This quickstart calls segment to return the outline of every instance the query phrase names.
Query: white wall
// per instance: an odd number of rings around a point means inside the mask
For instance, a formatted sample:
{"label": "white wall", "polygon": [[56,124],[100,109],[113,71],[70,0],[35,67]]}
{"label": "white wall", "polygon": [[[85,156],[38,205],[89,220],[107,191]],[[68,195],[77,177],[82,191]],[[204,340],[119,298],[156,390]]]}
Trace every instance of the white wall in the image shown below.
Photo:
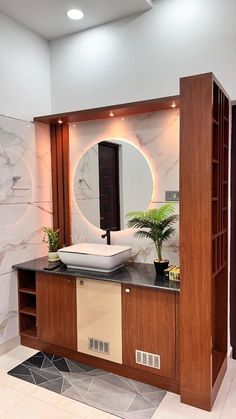
{"label": "white wall", "polygon": [[35,125],[26,121],[32,120],[35,115],[51,113],[50,94],[50,62],[49,43],[37,35],[0,13],[0,230],[1,234],[0,239],[0,354],[15,345],[18,340],[18,317],[17,284],[16,272],[12,271],[13,264],[39,257],[47,253],[46,247],[42,243],[41,225],[52,225],[50,140],[48,127],[42,124]]}
{"label": "white wall", "polygon": [[235,79],[236,63],[236,41],[235,30],[236,0],[155,0],[153,10],[142,15],[115,22],[56,40],[51,43],[52,107],[53,112],[60,112],[107,105],[178,94],[179,90],[179,78],[183,76],[213,71],[219,79],[232,98],[236,99],[236,83]]}
{"label": "white wall", "polygon": [[51,112],[50,83],[50,55],[48,42],[19,24],[0,13],[0,90],[1,94],[0,101],[0,114],[22,119],[29,120],[40,114],[46,114]]}

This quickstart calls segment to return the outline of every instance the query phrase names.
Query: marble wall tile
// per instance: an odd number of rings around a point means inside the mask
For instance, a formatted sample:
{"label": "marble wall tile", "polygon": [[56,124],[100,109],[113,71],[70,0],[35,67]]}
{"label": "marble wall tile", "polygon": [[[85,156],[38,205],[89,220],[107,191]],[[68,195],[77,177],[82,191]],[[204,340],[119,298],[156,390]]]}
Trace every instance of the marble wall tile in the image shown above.
{"label": "marble wall tile", "polygon": [[42,225],[52,226],[52,218],[51,178],[50,155],[50,139],[48,126],[41,124],[36,124],[11,118],[0,116],[0,245],[0,345],[18,335],[17,296],[17,288],[16,273],[12,271],[12,264],[43,256],[48,252],[42,241],[42,233],[41,229]]}
{"label": "marble wall tile", "polygon": [[6,274],[0,275],[0,293],[1,297],[4,296],[4,298],[1,298],[0,309],[0,344],[9,340],[13,338],[18,335],[18,302],[17,297],[16,276],[16,272],[11,272]]}
{"label": "marble wall tile", "polygon": [[[153,175],[154,185],[154,191],[150,207],[157,207],[165,202],[165,190],[179,190],[179,109],[164,111],[132,116],[124,118],[112,118],[105,120],[99,120],[70,125],[70,154],[71,174],[72,226],[73,242],[77,243],[82,241],[104,243],[104,241],[101,237],[102,231],[88,222],[81,212],[76,203],[76,197],[74,191],[74,181],[77,167],[81,158],[87,150],[99,141],[114,139],[123,139],[138,147],[148,160],[150,164]],[[156,256],[152,242],[133,238],[133,230],[129,229],[118,232],[112,233],[112,243],[117,244],[132,245],[132,260],[139,262],[151,263]],[[179,263],[179,241],[178,224],[175,236],[168,242],[164,246],[163,256],[168,259],[173,264]],[[179,204],[176,202],[176,212],[179,213]]]}

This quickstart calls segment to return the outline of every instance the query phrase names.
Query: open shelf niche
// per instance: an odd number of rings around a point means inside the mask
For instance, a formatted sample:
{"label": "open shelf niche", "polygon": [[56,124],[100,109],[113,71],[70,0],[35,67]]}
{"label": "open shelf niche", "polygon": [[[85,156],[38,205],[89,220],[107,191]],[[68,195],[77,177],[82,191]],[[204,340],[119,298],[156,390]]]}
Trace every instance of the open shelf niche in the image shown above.
{"label": "open shelf niche", "polygon": [[26,271],[22,270],[18,272],[19,296],[19,312],[20,330],[20,334],[24,336],[37,337],[37,321],[36,298],[36,281],[35,272],[31,271]]}

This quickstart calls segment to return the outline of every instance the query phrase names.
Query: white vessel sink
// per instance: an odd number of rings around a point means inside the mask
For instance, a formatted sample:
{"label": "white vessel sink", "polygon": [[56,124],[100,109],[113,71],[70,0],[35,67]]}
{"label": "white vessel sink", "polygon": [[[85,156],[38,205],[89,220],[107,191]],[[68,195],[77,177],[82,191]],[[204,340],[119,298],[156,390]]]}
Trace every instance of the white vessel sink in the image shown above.
{"label": "white vessel sink", "polygon": [[126,246],[114,245],[99,244],[87,243],[78,244],[63,248],[58,251],[59,257],[62,262],[67,265],[68,268],[75,269],[80,269],[90,271],[102,272],[107,273],[112,272],[121,267],[122,267],[131,255],[131,248]]}

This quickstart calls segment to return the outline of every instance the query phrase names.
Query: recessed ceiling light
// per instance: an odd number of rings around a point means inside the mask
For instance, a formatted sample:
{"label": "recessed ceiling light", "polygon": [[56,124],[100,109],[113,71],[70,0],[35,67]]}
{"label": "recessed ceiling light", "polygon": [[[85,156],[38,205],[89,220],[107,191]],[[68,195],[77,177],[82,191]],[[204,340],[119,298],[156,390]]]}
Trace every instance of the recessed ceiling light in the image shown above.
{"label": "recessed ceiling light", "polygon": [[80,20],[84,17],[84,13],[80,10],[76,9],[72,9],[68,11],[67,14],[68,17],[73,20]]}
{"label": "recessed ceiling light", "polygon": [[63,124],[63,122],[60,118],[58,121],[58,124]]}
{"label": "recessed ceiling light", "polygon": [[171,105],[172,108],[176,108],[176,103],[173,101]]}
{"label": "recessed ceiling light", "polygon": [[114,117],[114,114],[111,110],[109,114],[110,117]]}

